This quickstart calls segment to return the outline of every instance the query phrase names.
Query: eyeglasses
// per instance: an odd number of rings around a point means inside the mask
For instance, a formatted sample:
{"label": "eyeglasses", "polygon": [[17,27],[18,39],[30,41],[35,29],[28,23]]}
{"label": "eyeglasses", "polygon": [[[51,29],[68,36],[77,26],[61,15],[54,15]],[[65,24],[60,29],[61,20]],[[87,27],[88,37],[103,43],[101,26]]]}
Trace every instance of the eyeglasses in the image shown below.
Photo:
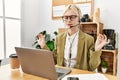
{"label": "eyeglasses", "polygon": [[71,15],[69,16],[62,16],[63,21],[67,21],[68,19],[68,18],[72,21],[76,19],[77,15]]}

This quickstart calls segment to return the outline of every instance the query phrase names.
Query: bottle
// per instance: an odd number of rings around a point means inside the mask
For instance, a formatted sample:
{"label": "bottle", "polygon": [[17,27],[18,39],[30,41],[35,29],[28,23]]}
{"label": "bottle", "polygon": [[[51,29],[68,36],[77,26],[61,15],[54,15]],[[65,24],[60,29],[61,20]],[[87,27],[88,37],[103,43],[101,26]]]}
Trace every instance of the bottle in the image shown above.
{"label": "bottle", "polygon": [[94,13],[93,18],[93,22],[99,22],[100,20],[99,21],[100,17],[100,8],[97,8]]}

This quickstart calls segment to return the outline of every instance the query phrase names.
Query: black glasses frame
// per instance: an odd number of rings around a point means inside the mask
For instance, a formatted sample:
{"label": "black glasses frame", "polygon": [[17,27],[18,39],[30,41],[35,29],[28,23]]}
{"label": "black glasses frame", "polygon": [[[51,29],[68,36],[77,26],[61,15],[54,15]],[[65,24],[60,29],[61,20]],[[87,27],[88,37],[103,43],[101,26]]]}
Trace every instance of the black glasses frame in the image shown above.
{"label": "black glasses frame", "polygon": [[67,21],[69,19],[72,21],[78,17],[77,15],[71,15],[69,16],[62,16],[62,20],[65,21]]}

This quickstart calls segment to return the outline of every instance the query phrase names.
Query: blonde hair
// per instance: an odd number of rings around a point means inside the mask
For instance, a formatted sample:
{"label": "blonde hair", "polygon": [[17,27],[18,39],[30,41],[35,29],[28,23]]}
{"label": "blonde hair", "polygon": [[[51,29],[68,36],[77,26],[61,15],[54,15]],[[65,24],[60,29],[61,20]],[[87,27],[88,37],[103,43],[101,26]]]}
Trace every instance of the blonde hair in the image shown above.
{"label": "blonde hair", "polygon": [[63,14],[64,14],[70,9],[74,11],[79,17],[80,18],[82,14],[81,15],[81,10],[74,4],[70,4],[66,6],[63,12]]}

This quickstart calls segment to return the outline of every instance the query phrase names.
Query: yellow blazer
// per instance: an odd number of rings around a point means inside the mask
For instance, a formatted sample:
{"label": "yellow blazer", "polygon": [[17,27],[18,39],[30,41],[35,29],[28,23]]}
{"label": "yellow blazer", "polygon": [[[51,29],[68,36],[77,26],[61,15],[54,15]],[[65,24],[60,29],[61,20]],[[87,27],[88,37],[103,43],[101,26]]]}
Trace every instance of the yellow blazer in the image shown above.
{"label": "yellow blazer", "polygon": [[[78,44],[77,55],[75,68],[86,70],[88,70],[92,71],[96,69],[99,65],[101,60],[100,58],[101,54],[101,50],[99,51],[94,51],[94,38],[91,36],[81,31],[80,30],[78,40]],[[56,64],[60,66],[64,66],[63,61],[64,63],[64,53],[66,38],[67,35],[65,31],[64,33],[60,33],[56,38],[55,45],[54,57]]]}

